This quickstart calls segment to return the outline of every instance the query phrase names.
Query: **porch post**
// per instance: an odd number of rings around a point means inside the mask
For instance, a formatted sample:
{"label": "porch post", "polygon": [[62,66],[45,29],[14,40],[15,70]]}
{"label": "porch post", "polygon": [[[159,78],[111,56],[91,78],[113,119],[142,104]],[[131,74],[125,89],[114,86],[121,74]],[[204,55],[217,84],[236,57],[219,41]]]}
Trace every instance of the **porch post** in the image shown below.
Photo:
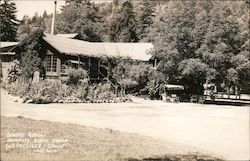
{"label": "porch post", "polygon": [[[61,61],[59,57],[57,59],[57,74],[60,78],[61,74]],[[51,62],[53,63],[53,61]],[[53,60],[53,59],[52,58],[52,60]],[[52,65],[53,65],[54,64],[52,64]]]}
{"label": "porch post", "polygon": [[78,69],[80,69],[80,56],[78,56]]}
{"label": "porch post", "polygon": [[100,60],[98,58],[98,79],[100,79],[99,74],[100,76]]}
{"label": "porch post", "polygon": [[154,66],[156,70],[157,63],[157,59],[154,60]]}
{"label": "porch post", "polygon": [[88,57],[88,70],[90,70],[90,57]]}
{"label": "porch post", "polygon": [[88,57],[88,68],[89,80],[91,79],[91,74],[90,71],[91,73],[90,66],[90,62],[91,64],[90,59],[90,57]]}
{"label": "porch post", "polygon": [[110,73],[110,63],[108,62],[107,77],[108,79],[109,77],[109,73],[110,75],[109,71]]}

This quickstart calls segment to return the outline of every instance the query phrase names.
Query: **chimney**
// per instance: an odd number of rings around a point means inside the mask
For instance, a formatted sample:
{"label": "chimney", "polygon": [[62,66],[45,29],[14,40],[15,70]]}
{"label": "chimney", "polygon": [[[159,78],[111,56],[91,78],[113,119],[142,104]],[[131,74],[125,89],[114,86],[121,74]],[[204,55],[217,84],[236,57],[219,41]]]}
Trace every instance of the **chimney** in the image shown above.
{"label": "chimney", "polygon": [[52,20],[51,31],[51,35],[54,35],[55,21],[56,13],[56,9],[57,1],[54,1],[55,6],[54,11],[53,17]]}

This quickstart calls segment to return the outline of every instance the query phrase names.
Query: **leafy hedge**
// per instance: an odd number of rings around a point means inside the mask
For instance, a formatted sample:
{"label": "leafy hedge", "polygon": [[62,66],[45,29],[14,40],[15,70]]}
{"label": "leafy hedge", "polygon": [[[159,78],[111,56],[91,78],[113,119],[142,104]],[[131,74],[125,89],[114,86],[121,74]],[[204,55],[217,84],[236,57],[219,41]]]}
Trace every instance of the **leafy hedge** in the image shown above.
{"label": "leafy hedge", "polygon": [[88,78],[88,74],[87,70],[81,69],[76,69],[70,68],[68,72],[69,72],[69,76],[67,82],[66,80],[67,85],[76,85],[82,82],[79,82],[84,79]]}
{"label": "leafy hedge", "polygon": [[146,90],[147,88],[147,84],[150,80],[149,79],[150,74],[151,76],[152,70],[152,65],[144,62],[137,62],[133,60],[129,59],[123,60],[122,58],[121,60],[117,59],[116,62],[116,66],[113,68],[112,73],[113,77],[119,82],[121,86],[125,91],[125,93],[135,93],[139,94]]}
{"label": "leafy hedge", "polygon": [[76,85],[68,85],[63,83],[59,80],[44,80],[37,82],[32,83],[31,81],[26,81],[22,79],[18,79],[17,81],[13,82],[5,82],[7,81],[2,82],[2,87],[6,89],[12,95],[21,97],[23,100],[23,102],[30,103],[42,104],[49,103],[102,103],[131,102],[130,98],[124,97],[117,97],[110,88],[110,84],[88,84],[87,82]]}

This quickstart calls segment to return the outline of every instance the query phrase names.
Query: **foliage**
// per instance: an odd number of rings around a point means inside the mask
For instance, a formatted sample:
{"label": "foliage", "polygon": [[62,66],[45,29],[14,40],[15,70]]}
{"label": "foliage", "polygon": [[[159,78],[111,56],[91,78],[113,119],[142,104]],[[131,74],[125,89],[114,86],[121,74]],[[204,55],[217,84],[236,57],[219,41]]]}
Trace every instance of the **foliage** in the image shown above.
{"label": "foliage", "polygon": [[149,81],[147,83],[146,90],[147,88],[147,93],[149,97],[149,98],[154,99],[159,99],[160,97],[160,91],[158,90],[162,89],[163,85],[167,83],[165,75],[160,72],[159,72],[155,70],[151,70],[151,72],[149,74]]}
{"label": "foliage", "polygon": [[23,54],[21,62],[22,62],[22,77],[26,79],[28,79],[33,78],[33,75],[35,71],[39,71],[39,67],[41,66],[41,58],[39,57],[39,53],[34,50],[29,49],[27,52],[23,52],[22,54]]}
{"label": "foliage", "polygon": [[14,3],[9,0],[4,0],[0,2],[0,26],[1,32],[0,37],[1,41],[15,41],[16,39],[16,33],[19,23],[19,22],[16,18],[16,8],[15,3]]}
{"label": "foliage", "polygon": [[190,94],[197,94],[202,95],[203,93],[203,84],[205,83],[206,79],[206,73],[208,69],[208,68],[207,64],[203,63],[200,59],[187,59],[185,60],[184,60],[180,63],[179,68],[181,75],[181,84],[184,84],[186,92]]}
{"label": "foliage", "polygon": [[21,22],[17,31],[17,40],[22,40],[28,36],[33,32],[39,28],[41,28],[43,29],[45,33],[50,33],[51,24],[52,18],[52,14],[48,15],[47,15],[46,11],[44,11],[43,16],[39,16],[37,12],[35,14],[33,17],[29,17],[26,15],[22,18]]}
{"label": "foliage", "polygon": [[247,59],[247,55],[239,54],[237,55],[232,57],[230,60],[231,63],[233,68],[230,68],[231,70],[234,69],[238,74],[232,79],[236,79],[238,80],[238,84],[236,85],[243,85],[247,83],[250,79],[250,61],[248,57]]}
{"label": "foliage", "polygon": [[121,85],[125,90],[128,93],[133,93],[138,92],[144,88],[146,87],[147,83],[149,80],[148,75],[149,77],[150,70],[151,65],[142,62],[138,63],[133,61],[134,60],[117,60],[117,65],[112,71],[114,76]]}
{"label": "foliage", "polygon": [[84,82],[80,84],[74,85],[68,85],[64,83],[61,83],[61,80],[43,80],[39,82],[32,82],[31,80],[27,80],[20,78],[13,82],[2,82],[2,87],[6,89],[9,93],[15,96],[18,96],[22,98],[23,102],[30,103],[42,104],[47,103],[96,103],[125,102],[132,101],[126,97],[117,97],[110,89],[110,84],[104,84],[106,83],[98,84],[88,84],[88,82]]}
{"label": "foliage", "polygon": [[6,81],[6,80],[2,82],[1,87],[5,89],[11,94],[15,96],[19,96],[22,97],[26,95],[30,89],[31,81],[29,80],[27,81],[26,79],[25,81],[19,77],[16,81],[12,82],[10,82]]}
{"label": "foliage", "polygon": [[82,69],[76,69],[70,68],[69,71],[69,76],[67,82],[68,85],[76,85],[80,83],[80,81],[86,78],[88,78],[88,74],[86,70]]}
{"label": "foliage", "polygon": [[[250,6],[248,0],[244,1],[197,1],[193,0],[187,1],[156,1],[152,0],[128,1],[118,1],[116,0],[112,3],[92,3],[89,1],[74,0],[67,2],[63,8],[61,13],[57,15],[56,26],[57,33],[79,33],[79,39],[90,41],[132,42],[142,41],[143,42],[153,42],[156,49],[150,53],[157,59],[157,68],[153,74],[149,71],[142,71],[143,66],[138,67],[120,62],[114,70],[114,75],[128,92],[138,92],[143,89],[152,96],[156,96],[158,87],[163,83],[180,84],[185,85],[187,90],[192,93],[203,93],[200,90],[196,91],[205,82],[210,83],[214,83],[219,87],[225,89],[231,86],[243,87],[250,83],[250,56],[249,25],[250,21],[249,10]],[[39,17],[35,15],[27,20],[28,24],[36,24],[50,28],[51,16],[44,14],[42,24]],[[21,26],[25,27],[25,22]]]}
{"label": "foliage", "polygon": [[94,5],[89,1],[69,1],[63,8],[61,14],[57,15],[56,28],[56,32],[59,33],[78,33],[79,35],[79,39],[81,39],[87,41],[96,42],[101,41],[101,38],[99,34],[98,36],[98,26],[99,28],[98,22],[100,21],[98,16],[97,15],[97,11]]}
{"label": "foliage", "polygon": [[113,91],[112,93],[111,86],[111,85],[107,83],[105,84],[101,84],[103,83],[95,85],[94,90],[93,97],[98,100],[102,99],[106,99],[107,100],[111,98],[115,98],[116,97],[114,93]]}
{"label": "foliage", "polygon": [[197,88],[202,88],[202,84],[206,81],[214,83],[218,86],[224,82],[229,82],[225,85],[230,86],[240,84],[245,84],[250,81],[249,74],[249,53],[249,49],[249,45],[247,35],[248,37],[249,26],[247,25],[250,21],[247,13],[249,9],[244,1],[233,2],[233,1],[222,2],[216,1],[170,1],[165,3],[166,5],[160,5],[161,7],[156,13],[153,25],[151,25],[148,39],[154,41],[155,49],[152,53],[159,62],[157,67],[159,72],[165,75],[168,83],[172,83],[177,84],[181,83],[186,86],[189,92],[202,93],[202,91],[190,90]]}
{"label": "foliage", "polygon": [[137,42],[138,40],[138,38],[136,32],[136,24],[135,15],[133,9],[133,5],[131,1],[130,0],[122,3],[121,9],[118,9],[117,13],[114,15],[113,16],[113,21],[111,22],[109,30],[110,40],[116,42]]}
{"label": "foliage", "polygon": [[41,39],[42,39],[43,34],[43,30],[38,29],[27,37],[26,38],[27,41],[24,41],[19,44],[22,49],[22,52],[18,53],[20,60],[22,72],[21,76],[25,79],[28,79],[33,78],[33,75],[35,71],[41,71],[39,72],[43,75],[44,70],[42,69],[44,68],[43,65],[42,61],[44,58],[44,52],[46,52],[45,48],[42,47]]}
{"label": "foliage", "polygon": [[227,70],[226,81],[227,86],[230,87],[234,85],[237,85],[238,84],[238,80],[239,78],[238,73],[235,69],[231,68]]}
{"label": "foliage", "polygon": [[62,84],[58,81],[51,81],[47,80],[49,81],[37,82],[32,84],[29,91],[25,96],[26,101],[28,101],[32,103],[38,103],[38,104],[42,103],[46,103],[57,102],[61,99],[59,94],[67,95],[70,91],[66,86]]}
{"label": "foliage", "polygon": [[152,1],[148,0],[142,0],[139,5],[139,10],[137,16],[138,14],[137,34],[139,39],[142,40],[146,39],[148,36],[149,29],[150,27],[153,23],[153,19],[155,15],[154,14],[154,10]]}
{"label": "foliage", "polygon": [[7,70],[7,79],[9,83],[14,82],[20,77],[21,73],[21,66],[19,61],[17,60],[13,60],[15,61],[11,62],[9,68]]}

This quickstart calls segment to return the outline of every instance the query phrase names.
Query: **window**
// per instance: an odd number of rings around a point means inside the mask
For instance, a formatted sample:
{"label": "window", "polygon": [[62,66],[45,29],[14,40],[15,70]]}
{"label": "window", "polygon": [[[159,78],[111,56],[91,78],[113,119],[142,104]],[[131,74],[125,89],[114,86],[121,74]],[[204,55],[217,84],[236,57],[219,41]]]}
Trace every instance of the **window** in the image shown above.
{"label": "window", "polygon": [[14,60],[14,55],[1,55],[1,61],[4,62],[10,62]]}
{"label": "window", "polygon": [[68,66],[67,62],[62,62],[61,65],[61,74],[67,75]]}
{"label": "window", "polygon": [[47,55],[47,59],[46,64],[47,64],[46,71],[49,72],[56,72],[57,70],[57,56],[53,55]]}

